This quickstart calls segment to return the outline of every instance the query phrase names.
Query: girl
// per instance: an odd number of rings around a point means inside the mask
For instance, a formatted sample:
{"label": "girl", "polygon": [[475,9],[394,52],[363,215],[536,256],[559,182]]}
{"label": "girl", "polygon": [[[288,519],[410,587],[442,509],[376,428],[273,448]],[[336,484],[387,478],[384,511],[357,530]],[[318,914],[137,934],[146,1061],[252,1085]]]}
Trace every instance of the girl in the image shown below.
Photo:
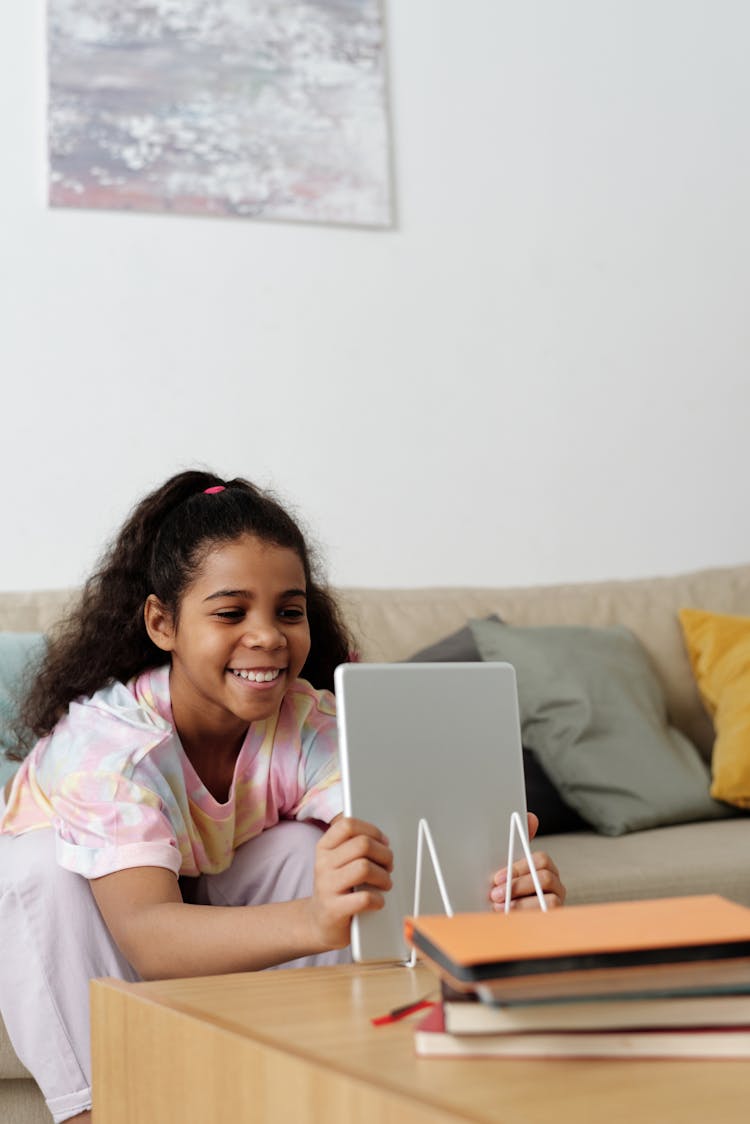
{"label": "girl", "polygon": [[[309,551],[297,524],[272,498],[241,478],[225,482],[210,473],[190,471],[173,477],[136,507],[85,589],[79,606],[55,637],[21,707],[21,723],[39,739],[0,799],[0,930],[4,935],[0,972],[0,1011],[15,1049],[42,1089],[55,1121],[91,1119],[87,981],[102,975],[130,980],[254,970],[288,964],[322,964],[346,960],[351,917],[382,906],[394,861],[387,840],[375,825],[342,817],[332,682],[334,667],[347,659],[351,645],[334,600],[312,572]],[[565,895],[553,862],[538,855],[539,878],[553,905]],[[533,885],[524,861],[514,865],[513,897],[532,903]],[[501,871],[490,896],[503,896]]]}

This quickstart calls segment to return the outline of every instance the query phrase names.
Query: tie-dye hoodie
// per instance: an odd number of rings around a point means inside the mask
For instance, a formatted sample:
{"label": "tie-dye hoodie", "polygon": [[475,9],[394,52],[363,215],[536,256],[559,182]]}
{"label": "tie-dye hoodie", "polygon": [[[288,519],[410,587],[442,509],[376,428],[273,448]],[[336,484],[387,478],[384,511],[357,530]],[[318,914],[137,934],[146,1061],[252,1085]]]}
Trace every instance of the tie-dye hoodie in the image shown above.
{"label": "tie-dye hoodie", "polygon": [[145,672],[126,684],[116,682],[74,703],[49,736],[40,740],[17,771],[0,824],[0,831],[15,835],[51,825],[56,833],[58,863],[91,879],[134,866],[160,866],[186,876],[221,872],[230,866],[235,848],[285,818],[312,819],[327,823],[342,810],[334,699],[330,692],[316,690],[303,679],[291,684],[275,717],[250,725],[236,762],[231,789],[226,803],[219,803],[205,787],[187,757],[172,722],[168,666]]}

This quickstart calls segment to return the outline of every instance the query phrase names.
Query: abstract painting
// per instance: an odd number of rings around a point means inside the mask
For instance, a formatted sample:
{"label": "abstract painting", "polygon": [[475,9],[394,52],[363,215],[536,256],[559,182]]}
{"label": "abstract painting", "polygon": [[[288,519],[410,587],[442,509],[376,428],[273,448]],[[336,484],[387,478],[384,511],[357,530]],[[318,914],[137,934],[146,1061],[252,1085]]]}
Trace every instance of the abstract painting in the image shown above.
{"label": "abstract painting", "polygon": [[390,166],[382,11],[377,0],[48,0],[48,103],[49,199],[54,206],[248,217],[382,227],[391,225]]}

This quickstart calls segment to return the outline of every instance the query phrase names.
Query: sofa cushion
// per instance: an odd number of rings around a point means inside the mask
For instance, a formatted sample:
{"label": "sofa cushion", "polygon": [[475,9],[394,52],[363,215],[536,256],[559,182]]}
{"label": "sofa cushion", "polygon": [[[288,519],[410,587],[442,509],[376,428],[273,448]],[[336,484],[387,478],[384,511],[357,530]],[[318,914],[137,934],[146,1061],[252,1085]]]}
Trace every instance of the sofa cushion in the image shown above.
{"label": "sofa cushion", "polygon": [[5,755],[14,743],[12,729],[15,713],[17,696],[30,667],[39,659],[44,649],[44,637],[39,633],[26,633],[0,632],[0,785],[4,784],[8,777],[16,770],[17,762],[9,760]]}
{"label": "sofa cushion", "polygon": [[750,617],[721,614],[695,609],[682,609],[679,616],[692,669],[703,701],[714,722],[716,736],[712,757],[712,796],[742,808],[750,808]]}
{"label": "sofa cushion", "polygon": [[[481,657],[471,629],[468,623],[466,625],[411,655],[405,662],[481,662]],[[501,623],[501,619],[495,614],[491,614],[486,619]]]}
{"label": "sofa cushion", "polygon": [[664,693],[637,638],[625,628],[534,627],[520,628],[488,621],[471,621],[471,628],[483,659],[508,661],[516,668],[524,745],[532,749],[565,801],[601,834],[617,835],[662,825],[730,816],[732,810],[709,796],[709,769],[685,735],[668,725]]}
{"label": "sofa cushion", "polygon": [[703,894],[719,894],[750,908],[750,865],[747,860],[749,827],[746,816],[719,821],[681,824],[632,833],[616,838],[601,836],[590,831],[551,836],[531,846],[533,851],[546,851],[553,856],[567,890],[566,904],[572,905],[593,902]]}
{"label": "sofa cushion", "polygon": [[532,750],[523,746],[523,760],[527,809],[539,818],[539,826],[536,834],[537,838],[551,834],[573,832],[587,829],[588,825],[575,809],[564,800]]}
{"label": "sofa cushion", "polygon": [[[561,833],[581,830],[587,826],[576,811],[565,803],[532,751],[524,746],[523,757],[527,808],[539,818],[537,837],[554,832]],[[470,626],[466,625],[411,656],[406,662],[481,662],[481,656]],[[502,623],[497,615],[491,614],[486,619],[498,623]]]}

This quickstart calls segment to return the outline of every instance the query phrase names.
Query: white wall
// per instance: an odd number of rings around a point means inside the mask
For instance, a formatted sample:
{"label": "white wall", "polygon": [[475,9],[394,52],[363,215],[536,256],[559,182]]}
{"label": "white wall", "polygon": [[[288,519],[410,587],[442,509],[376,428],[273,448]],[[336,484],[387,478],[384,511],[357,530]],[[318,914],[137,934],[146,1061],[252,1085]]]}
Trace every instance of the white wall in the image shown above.
{"label": "white wall", "polygon": [[42,0],[6,4],[0,50],[0,257],[0,363],[4,402],[0,449],[0,589],[51,587],[77,583],[134,500],[173,471],[197,462],[273,485],[302,512],[324,550],[333,579],[343,584],[516,584],[671,572],[750,559],[747,510],[750,323],[747,313],[750,269],[749,6],[740,0],[390,0],[387,7],[398,221],[394,232],[47,209],[44,179],[44,21]]}

